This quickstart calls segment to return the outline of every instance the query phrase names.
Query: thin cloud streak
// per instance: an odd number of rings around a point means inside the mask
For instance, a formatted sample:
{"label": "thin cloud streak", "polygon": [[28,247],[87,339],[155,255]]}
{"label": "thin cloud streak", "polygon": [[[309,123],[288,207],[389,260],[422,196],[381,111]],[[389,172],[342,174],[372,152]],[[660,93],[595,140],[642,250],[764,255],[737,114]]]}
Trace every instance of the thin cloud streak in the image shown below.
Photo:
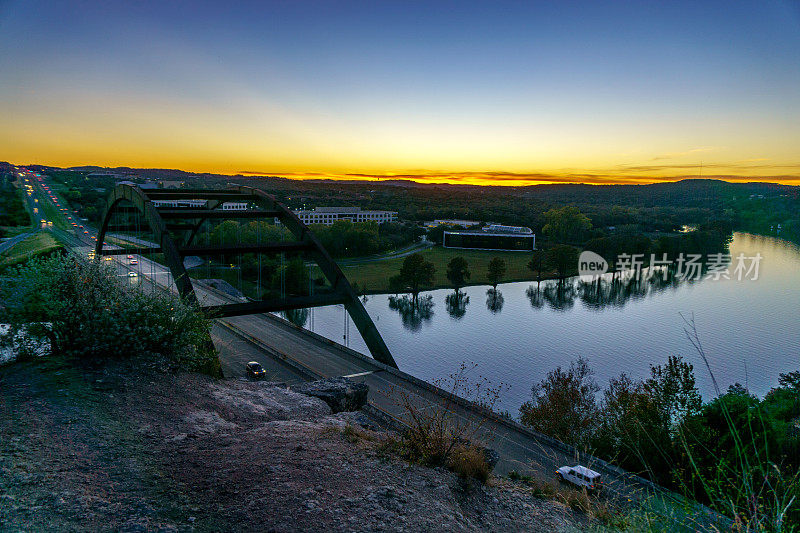
{"label": "thin cloud streak", "polygon": [[[471,172],[424,171],[401,173],[345,173],[241,171],[240,174],[254,176],[278,176],[292,179],[315,180],[362,181],[391,181],[402,180],[423,183],[474,185],[522,186],[538,184],[583,184],[602,185],[625,184],[642,184],[679,181],[685,179],[696,179],[699,175],[680,172],[667,176],[650,176],[643,173],[668,169],[684,169],[693,167],[682,165],[625,166],[625,172],[632,172],[630,175],[620,173],[620,169],[604,172],[589,173],[583,172],[546,173],[538,172],[526,173],[497,171]],[[777,182],[787,184],[800,184],[800,172],[787,174],[783,173],[754,177],[723,173],[704,175],[703,179],[717,179],[734,182],[752,182],[756,181]],[[765,165],[752,165],[747,168],[776,168]],[[709,165],[708,168],[731,168],[725,165]],[[786,168],[800,170],[800,164]]]}
{"label": "thin cloud streak", "polygon": [[680,152],[669,153],[658,155],[651,160],[655,161],[657,160],[672,159],[679,158],[698,153],[709,152],[722,149],[720,147],[702,147]]}

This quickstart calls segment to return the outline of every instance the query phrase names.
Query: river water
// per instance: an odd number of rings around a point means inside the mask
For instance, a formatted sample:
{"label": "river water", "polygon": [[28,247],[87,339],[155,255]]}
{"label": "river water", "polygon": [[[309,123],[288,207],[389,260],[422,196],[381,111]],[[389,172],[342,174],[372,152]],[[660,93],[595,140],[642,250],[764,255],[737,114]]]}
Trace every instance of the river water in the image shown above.
{"label": "river water", "polygon": [[[711,374],[685,334],[685,318],[693,317],[714,376],[721,390],[738,381],[760,396],[777,384],[779,373],[800,369],[800,247],[774,238],[735,233],[731,246],[730,279],[706,278],[696,281],[602,283],[599,293],[596,285],[583,284],[576,277],[560,288],[551,282],[520,282],[499,285],[494,295],[486,285],[464,288],[465,300],[455,300],[451,289],[424,292],[422,311],[411,312],[406,302],[391,295],[369,295],[365,305],[401,369],[429,382],[449,376],[464,363],[477,365],[470,373],[471,380],[486,378],[494,384],[505,383],[500,408],[516,416],[520,405],[530,397],[530,387],[559,365],[565,367],[578,357],[586,357],[600,385],[623,372],[638,378],[649,376],[650,365],[663,364],[669,355],[679,355],[694,365],[698,387],[706,401],[715,395]],[[305,317],[305,327],[364,353],[368,352],[354,325],[346,319],[342,305],[315,309]],[[761,254],[757,274],[742,272],[741,281],[734,272],[736,258],[741,252],[748,258]]]}

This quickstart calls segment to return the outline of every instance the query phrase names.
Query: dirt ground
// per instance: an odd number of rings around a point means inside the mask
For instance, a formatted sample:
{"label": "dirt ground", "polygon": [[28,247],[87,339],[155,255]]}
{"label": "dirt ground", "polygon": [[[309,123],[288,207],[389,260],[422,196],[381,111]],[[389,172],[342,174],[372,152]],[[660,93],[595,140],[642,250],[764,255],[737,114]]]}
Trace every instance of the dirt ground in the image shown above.
{"label": "dirt ground", "polygon": [[[216,380],[197,374],[163,374],[119,364],[89,371],[51,360],[0,366],[0,531],[428,531],[577,531],[590,526],[586,519],[557,502],[535,498],[522,487],[506,480],[492,479],[488,485],[467,484],[450,472],[411,465],[382,451],[380,444],[384,434],[358,426],[366,421],[362,414],[332,414],[323,402],[274,384],[233,380]],[[359,427],[356,436],[345,427]]]}

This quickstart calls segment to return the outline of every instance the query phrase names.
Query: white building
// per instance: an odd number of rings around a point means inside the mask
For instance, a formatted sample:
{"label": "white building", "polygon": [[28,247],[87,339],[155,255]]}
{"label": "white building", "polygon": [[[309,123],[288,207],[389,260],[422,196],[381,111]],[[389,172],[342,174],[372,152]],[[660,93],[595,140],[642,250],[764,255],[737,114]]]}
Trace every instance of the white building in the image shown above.
{"label": "white building", "polygon": [[486,250],[531,251],[535,250],[535,235],[530,228],[492,224],[477,230],[472,229],[449,231],[443,231],[443,247],[448,248],[481,249]]}
{"label": "white building", "polygon": [[248,206],[248,202],[224,202],[222,205],[222,209],[225,211],[242,211],[247,210]]}
{"label": "white building", "polygon": [[353,222],[357,222],[374,221],[378,223],[391,222],[397,222],[397,212],[392,211],[370,210],[362,210],[358,207],[318,207],[311,210],[295,210],[293,211],[304,224],[314,224],[331,225],[336,222],[342,220]]}
{"label": "white building", "polygon": [[156,208],[204,208],[206,205],[206,200],[194,199],[176,199],[172,200],[152,200],[152,202]]}
{"label": "white building", "polygon": [[[195,199],[174,199],[172,200],[154,200],[152,201],[155,207],[160,208],[182,208],[201,209],[205,208],[207,204],[207,200]],[[224,202],[221,207],[225,211],[242,211],[248,208],[248,202]]]}
{"label": "white building", "polygon": [[493,233],[514,234],[524,234],[529,235],[533,233],[531,229],[527,227],[511,226],[496,224],[490,224],[481,229],[485,232]]}

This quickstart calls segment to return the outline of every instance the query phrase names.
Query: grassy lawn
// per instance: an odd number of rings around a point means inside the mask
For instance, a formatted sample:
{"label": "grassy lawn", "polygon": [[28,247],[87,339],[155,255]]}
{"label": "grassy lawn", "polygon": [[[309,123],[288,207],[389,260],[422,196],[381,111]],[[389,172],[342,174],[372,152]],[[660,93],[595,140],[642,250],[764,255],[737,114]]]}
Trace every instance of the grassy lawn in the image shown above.
{"label": "grassy lawn", "polygon": [[4,237],[14,237],[20,234],[31,230],[31,226],[0,226],[0,234]]}
{"label": "grassy lawn", "polygon": [[[460,256],[465,258],[471,272],[470,285],[487,284],[488,280],[487,276],[488,262],[495,257],[500,257],[506,261],[507,270],[503,282],[520,281],[535,279],[535,274],[526,266],[531,258],[531,252],[517,252],[447,249],[439,246],[420,252],[428,260],[435,265],[435,288],[446,288],[451,286],[446,276],[447,264],[452,258]],[[399,273],[400,269],[405,258],[394,258],[392,259],[342,267],[343,272],[351,283],[357,283],[360,288],[365,288],[368,293],[388,292],[389,278]]]}
{"label": "grassy lawn", "polygon": [[6,267],[26,261],[30,257],[50,252],[63,246],[49,233],[45,231],[41,231],[18,243],[12,247],[0,257],[0,266]]}

